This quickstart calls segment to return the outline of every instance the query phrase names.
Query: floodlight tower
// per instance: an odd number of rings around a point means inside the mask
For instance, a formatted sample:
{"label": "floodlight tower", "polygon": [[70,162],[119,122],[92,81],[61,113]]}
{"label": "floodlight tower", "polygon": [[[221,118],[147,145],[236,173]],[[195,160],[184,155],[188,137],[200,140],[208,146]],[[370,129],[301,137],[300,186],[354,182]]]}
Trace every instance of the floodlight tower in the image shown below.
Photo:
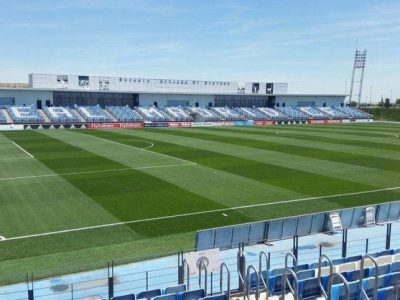
{"label": "floodlight tower", "polygon": [[[364,75],[364,71],[366,59],[367,49],[361,50],[356,49],[352,74],[349,99],[349,103],[351,103],[353,94],[354,83],[357,82],[359,83],[358,100],[358,106],[360,106],[361,97],[362,91],[363,79]],[[355,81],[355,76],[356,72],[361,74],[358,76],[361,76],[360,77],[359,81]]]}

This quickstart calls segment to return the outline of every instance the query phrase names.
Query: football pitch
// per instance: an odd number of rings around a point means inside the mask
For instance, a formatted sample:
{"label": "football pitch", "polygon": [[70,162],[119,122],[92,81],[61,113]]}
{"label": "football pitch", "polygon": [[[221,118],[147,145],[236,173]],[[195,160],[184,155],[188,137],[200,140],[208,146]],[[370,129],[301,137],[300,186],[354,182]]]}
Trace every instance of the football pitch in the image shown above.
{"label": "football pitch", "polygon": [[197,230],[240,223],[376,203],[400,200],[400,125],[371,123],[323,126],[294,125],[290,126],[158,129],[83,130],[53,130],[0,132],[0,274],[19,273],[101,262],[128,257],[130,261],[146,257],[175,253],[180,250],[193,250]]}

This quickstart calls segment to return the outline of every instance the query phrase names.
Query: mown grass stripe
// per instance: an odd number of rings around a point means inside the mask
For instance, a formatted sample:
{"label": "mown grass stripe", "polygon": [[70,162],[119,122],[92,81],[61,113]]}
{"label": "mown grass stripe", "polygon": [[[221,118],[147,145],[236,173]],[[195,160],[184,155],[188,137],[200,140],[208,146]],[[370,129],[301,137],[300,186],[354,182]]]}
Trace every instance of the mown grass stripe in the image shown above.
{"label": "mown grass stripe", "polygon": [[[173,142],[182,146],[188,146],[192,148],[197,148],[225,154],[255,161],[259,163],[267,163],[278,166],[282,166],[302,171],[313,173],[324,176],[334,177],[340,179],[345,178],[354,182],[371,185],[376,187],[393,186],[400,180],[399,175],[392,171],[386,171],[360,166],[306,157],[299,154],[289,154],[278,151],[274,151],[224,143],[223,142],[204,139],[197,137],[193,134],[193,136],[181,136],[181,139],[177,139]],[[170,134],[173,131],[166,130],[156,131],[120,130],[125,134],[138,137],[145,135],[156,141],[168,142],[180,133]]]}
{"label": "mown grass stripe", "polygon": [[272,128],[255,129],[243,127],[244,128],[229,128],[213,128],[212,130],[220,131],[224,130],[234,132],[239,132],[262,135],[265,136],[279,136],[302,140],[322,142],[364,147],[377,149],[381,149],[393,151],[400,151],[400,139],[398,140],[393,138],[379,139],[370,139],[350,137],[337,133],[327,133],[318,131],[316,132],[311,132],[307,130],[300,131],[287,129],[283,130],[276,130]]}
{"label": "mown grass stripe", "polygon": [[179,136],[193,137],[220,142],[228,143],[236,145],[262,149],[284,153],[304,156],[306,157],[343,163],[384,170],[391,171],[398,168],[400,169],[400,153],[399,156],[399,160],[396,160],[370,156],[366,155],[360,155],[355,152],[348,151],[342,152],[343,149],[338,145],[338,151],[322,149],[318,147],[312,148],[311,145],[316,145],[311,143],[309,147],[300,146],[294,142],[291,145],[289,139],[272,138],[259,135],[247,134],[239,132],[228,132],[224,130],[219,131],[195,129],[196,130],[169,130],[168,134],[175,134]]}

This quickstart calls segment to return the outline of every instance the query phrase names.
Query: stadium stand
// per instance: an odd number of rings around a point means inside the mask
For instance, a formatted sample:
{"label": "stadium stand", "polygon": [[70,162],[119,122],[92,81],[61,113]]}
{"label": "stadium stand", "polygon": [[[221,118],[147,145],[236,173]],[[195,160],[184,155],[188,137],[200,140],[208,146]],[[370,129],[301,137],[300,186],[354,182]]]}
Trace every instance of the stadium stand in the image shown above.
{"label": "stadium stand", "polygon": [[[252,265],[248,265],[247,271],[241,279],[244,285],[244,299],[271,299],[277,300],[284,295],[290,299],[331,299],[340,300],[348,299],[353,300],[368,299],[400,299],[400,294],[395,298],[396,292],[400,291],[400,250],[389,249],[383,251],[370,253],[363,256],[358,255],[332,260],[327,255],[321,255],[318,261],[298,265],[295,256],[291,252],[285,254],[285,268],[269,269],[270,262],[264,252],[260,252],[258,269]],[[230,299],[231,291],[228,287],[225,291],[222,287],[217,293],[210,293],[206,286],[202,289],[200,280],[199,285],[191,289],[185,284],[143,291],[136,294],[129,294],[113,297],[112,300],[135,299],[160,300],[194,300],[205,299],[226,300]],[[293,266],[288,266],[288,258],[293,258]],[[265,270],[261,270],[262,262],[266,258]],[[236,295],[242,295],[237,291],[233,291]],[[331,291],[331,298],[327,297]],[[346,298],[346,289],[349,293]],[[261,293],[266,294],[261,298]],[[250,297],[255,294],[255,298]]]}
{"label": "stadium stand", "polygon": [[316,109],[318,109],[331,117],[331,118],[336,119],[345,119],[349,118],[349,115],[341,111],[337,110],[332,107],[319,107]]}
{"label": "stadium stand", "polygon": [[319,110],[313,107],[309,107],[311,106],[307,107],[300,107],[297,109],[314,119],[321,119],[319,120],[329,119],[329,115],[328,115],[322,111]]}
{"label": "stadium stand", "polygon": [[7,111],[10,116],[15,124],[23,124],[21,123],[32,124],[42,123],[45,121],[44,119],[39,113],[34,106],[7,106]]}
{"label": "stadium stand", "polygon": [[148,121],[157,122],[165,122],[172,121],[172,118],[168,116],[165,112],[155,107],[136,107],[135,109],[143,116],[144,120]]}
{"label": "stadium stand", "polygon": [[106,106],[106,108],[115,119],[120,122],[139,122],[143,121],[143,117],[136,111],[132,109],[128,106]]}
{"label": "stadium stand", "polygon": [[66,123],[68,124],[86,122],[140,122],[144,121],[159,122],[190,122],[194,121],[199,122],[240,121],[244,120],[290,122],[295,121],[341,119],[372,119],[372,116],[358,109],[349,107],[288,107],[272,108],[262,107],[254,108],[242,107],[238,108],[218,107],[166,107],[161,109],[154,107],[136,107],[133,109],[128,106],[106,106],[104,110],[98,105],[94,106],[76,106],[72,109],[67,107],[44,107],[43,110],[38,110],[33,106],[5,106],[7,113],[0,113],[0,123],[12,122],[18,124],[31,124],[50,123],[59,124]]}
{"label": "stadium stand", "polygon": [[98,106],[77,106],[75,107],[76,109],[84,119],[85,121],[90,122],[111,122],[113,121],[111,117],[106,114],[101,107],[97,105]]}
{"label": "stadium stand", "polygon": [[178,107],[166,107],[163,109],[162,110],[168,114],[174,121],[183,122],[188,122],[193,121],[193,118],[186,112],[184,108],[180,107],[176,106]]}
{"label": "stadium stand", "polygon": [[66,107],[44,107],[43,110],[44,112],[52,123],[59,124],[79,123],[80,119],[70,108]]}
{"label": "stadium stand", "polygon": [[355,108],[347,107],[340,107],[338,106],[333,108],[348,115],[349,118],[359,119],[372,118],[370,115]]}
{"label": "stadium stand", "polygon": [[[400,250],[393,251],[393,249],[369,254],[363,256],[359,255],[340,259],[332,260],[323,254],[318,261],[310,264],[297,265],[296,260],[294,266],[282,268],[262,271],[259,279],[257,273],[252,273],[250,280],[250,289],[256,288],[258,283],[259,289],[264,289],[269,296],[275,296],[290,293],[294,294],[294,299],[316,299],[320,297],[326,299],[330,289],[332,292],[332,299],[399,299],[399,298],[390,298],[396,291],[399,287],[400,279]],[[346,285],[349,289],[349,297],[346,298]]]}
{"label": "stadium stand", "polygon": [[262,108],[258,108],[259,111],[266,116],[271,120],[288,120],[289,118],[288,116],[281,112],[272,108],[260,107]]}
{"label": "stadium stand", "polygon": [[0,124],[6,124],[7,122],[7,120],[4,114],[3,113],[2,109],[0,109]]}
{"label": "stadium stand", "polygon": [[235,109],[239,114],[243,115],[246,119],[250,120],[259,121],[271,120],[270,118],[263,114],[261,112],[254,108],[242,107],[238,108],[235,108]]}
{"label": "stadium stand", "polygon": [[203,121],[223,121],[223,118],[213,111],[208,109],[205,107],[188,107],[188,112],[191,114],[195,114],[197,119],[199,117],[200,120]]}
{"label": "stadium stand", "polygon": [[305,120],[310,119],[310,116],[309,116],[303,112],[293,107],[281,107],[279,108],[274,108],[277,110],[283,113],[289,117],[290,119],[297,120]]}
{"label": "stadium stand", "polygon": [[237,112],[236,110],[228,108],[229,107],[211,107],[212,112],[213,111],[222,117],[224,120],[229,121],[238,121],[245,120],[245,117]]}

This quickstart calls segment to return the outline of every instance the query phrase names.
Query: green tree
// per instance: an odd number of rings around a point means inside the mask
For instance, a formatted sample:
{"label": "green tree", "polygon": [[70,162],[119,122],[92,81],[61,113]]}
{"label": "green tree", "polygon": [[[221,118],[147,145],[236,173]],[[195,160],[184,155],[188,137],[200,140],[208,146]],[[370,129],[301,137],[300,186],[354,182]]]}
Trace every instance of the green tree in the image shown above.
{"label": "green tree", "polygon": [[384,106],[385,108],[389,108],[391,106],[390,99],[388,98],[386,98],[384,102]]}
{"label": "green tree", "polygon": [[400,106],[400,98],[397,98],[396,102],[394,103],[398,106]]}
{"label": "green tree", "polygon": [[351,101],[349,105],[349,106],[354,107],[356,107],[357,106],[357,102],[355,101]]}

